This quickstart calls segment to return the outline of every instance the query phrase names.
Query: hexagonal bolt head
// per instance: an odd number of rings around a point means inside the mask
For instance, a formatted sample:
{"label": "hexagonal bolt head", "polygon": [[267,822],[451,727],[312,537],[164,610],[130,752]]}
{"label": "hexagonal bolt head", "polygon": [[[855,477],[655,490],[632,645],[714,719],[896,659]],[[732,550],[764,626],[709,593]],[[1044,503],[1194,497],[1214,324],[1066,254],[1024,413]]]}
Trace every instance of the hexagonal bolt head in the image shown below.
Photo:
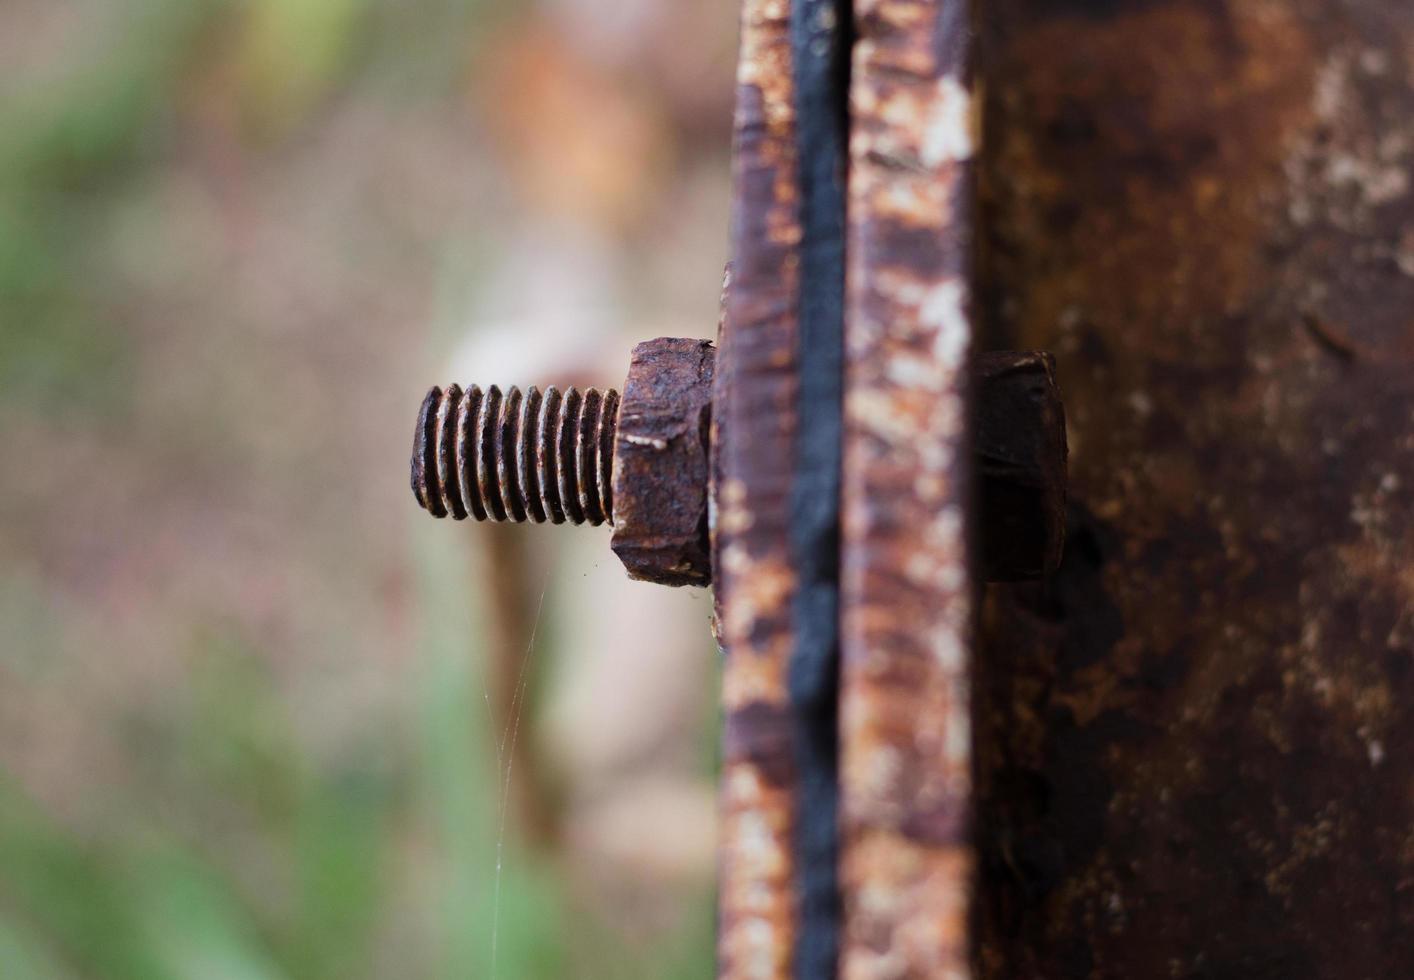
{"label": "hexagonal bolt head", "polygon": [[708,539],[709,451],[711,398],[716,349],[707,340],[659,338],[635,346],[622,396],[613,461],[613,532],[610,545],[632,578],[675,586],[710,584],[711,572]]}
{"label": "hexagonal bolt head", "polygon": [[983,580],[994,582],[1041,578],[1056,569],[1062,556],[1067,512],[1067,443],[1063,405],[1056,380],[1053,356],[1042,351],[999,351],[978,355],[972,373],[976,408],[973,433],[973,458],[976,471],[977,556]]}

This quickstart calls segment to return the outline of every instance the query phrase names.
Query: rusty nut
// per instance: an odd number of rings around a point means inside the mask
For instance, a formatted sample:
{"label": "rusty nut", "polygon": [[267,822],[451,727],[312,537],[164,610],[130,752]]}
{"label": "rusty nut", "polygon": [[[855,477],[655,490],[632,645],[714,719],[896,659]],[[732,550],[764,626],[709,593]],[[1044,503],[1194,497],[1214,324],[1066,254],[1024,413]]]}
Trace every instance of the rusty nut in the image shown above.
{"label": "rusty nut", "polygon": [[610,545],[632,578],[673,586],[710,584],[711,572],[708,539],[709,437],[715,347],[706,340],[661,337],[635,346],[622,395],[613,454],[613,531]]}

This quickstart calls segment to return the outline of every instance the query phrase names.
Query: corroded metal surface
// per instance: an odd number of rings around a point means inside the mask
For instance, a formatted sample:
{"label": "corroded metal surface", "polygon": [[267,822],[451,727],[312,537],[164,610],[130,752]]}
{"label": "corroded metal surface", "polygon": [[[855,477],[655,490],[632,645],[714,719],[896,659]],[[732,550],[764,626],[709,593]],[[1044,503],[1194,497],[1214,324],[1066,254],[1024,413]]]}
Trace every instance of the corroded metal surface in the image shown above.
{"label": "corroded metal surface", "polygon": [[968,57],[968,4],[962,0],[861,0],[856,6],[848,217],[842,609],[841,748],[842,889],[846,922],[840,972],[845,979],[967,976],[969,896],[973,860],[969,836],[972,785],[969,686],[973,580],[967,540],[971,477],[966,367],[971,346],[970,301],[973,130]]}
{"label": "corroded metal surface", "polygon": [[1065,538],[1067,455],[1064,412],[1052,355],[1038,351],[1002,351],[979,354],[971,374],[975,404],[972,454],[977,470],[976,514],[977,556],[983,581],[1011,581],[1037,579],[1054,571],[1061,558]]}
{"label": "corroded metal surface", "polygon": [[984,8],[988,105],[985,282],[995,344],[1045,347],[1057,353],[1072,431],[1072,522],[1065,560],[1050,587],[994,587],[986,606],[977,717],[983,865],[979,917],[982,974],[991,977],[1381,978],[1414,976],[1414,765],[1404,748],[1414,743],[1414,203],[1414,5],[1376,0],[1176,0],[1136,3],[1000,0]]}
{"label": "corroded metal surface", "polygon": [[661,337],[635,346],[623,393],[613,457],[614,530],[610,545],[632,577],[668,585],[706,585],[711,577],[707,532],[708,449],[715,350],[709,341]]}
{"label": "corroded metal surface", "polygon": [[789,557],[788,521],[794,436],[797,277],[800,234],[787,0],[743,0],[734,136],[732,269],[716,377],[717,454],[715,540],[719,636],[726,650],[722,701],[724,713],[719,886],[718,968],[721,978],[785,978],[791,976],[797,918],[793,899],[794,753],[786,674],[792,646],[791,605],[797,581]]}
{"label": "corroded metal surface", "polygon": [[553,385],[542,395],[535,386],[528,389],[470,386],[465,390],[453,383],[445,390],[435,386],[427,394],[418,417],[411,460],[411,485],[419,504],[435,517],[516,522],[598,524],[613,520],[610,474],[619,399],[618,392],[570,388],[562,395]]}

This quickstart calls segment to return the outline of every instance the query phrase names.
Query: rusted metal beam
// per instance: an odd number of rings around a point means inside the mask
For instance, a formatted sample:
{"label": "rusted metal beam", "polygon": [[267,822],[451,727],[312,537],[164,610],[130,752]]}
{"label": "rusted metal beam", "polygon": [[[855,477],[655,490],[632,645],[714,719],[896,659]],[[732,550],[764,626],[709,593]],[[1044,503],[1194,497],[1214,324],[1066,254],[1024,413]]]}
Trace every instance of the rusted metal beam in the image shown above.
{"label": "rusted metal beam", "polygon": [[798,176],[796,166],[793,86],[787,0],[743,0],[734,133],[732,266],[715,381],[714,414],[717,454],[714,575],[720,640],[725,647],[722,705],[724,713],[719,878],[718,968],[721,978],[785,978],[790,976],[798,920],[794,894],[795,753],[786,673],[792,648],[791,611],[797,580],[790,558],[789,515],[795,432],[798,274],[800,237]]}
{"label": "rusted metal beam", "polygon": [[858,0],[851,93],[843,521],[841,736],[842,885],[845,920],[841,975],[846,978],[960,978],[968,975],[970,894],[973,867],[970,696],[973,584],[968,537],[972,483],[967,367],[971,346],[972,164],[975,144],[971,88],[969,4],[963,0]]}
{"label": "rusted metal beam", "polygon": [[993,587],[986,607],[978,709],[984,874],[980,877],[980,959],[985,977],[1365,978],[1414,976],[1414,762],[1405,750],[1414,734],[1414,258],[1414,5],[1376,0],[1169,0],[1135,3],[999,0],[987,5],[982,33],[987,94],[985,283],[991,344],[1055,350],[1073,430],[1071,543],[1050,586]]}

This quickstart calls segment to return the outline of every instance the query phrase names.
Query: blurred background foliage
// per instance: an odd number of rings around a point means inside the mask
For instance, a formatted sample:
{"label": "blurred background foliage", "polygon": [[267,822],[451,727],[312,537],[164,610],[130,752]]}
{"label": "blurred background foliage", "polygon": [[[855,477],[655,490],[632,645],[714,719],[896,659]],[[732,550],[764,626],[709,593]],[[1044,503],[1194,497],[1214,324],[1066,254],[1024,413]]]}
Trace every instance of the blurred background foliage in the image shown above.
{"label": "blurred background foliage", "polygon": [[[429,521],[413,508],[403,470],[415,404],[431,382],[617,381],[633,337],[712,334],[724,241],[734,9],[704,0],[9,0],[0,7],[0,468],[0,978],[682,978],[712,976],[711,807],[715,709],[706,598],[625,584],[600,531],[530,528],[503,536]],[[524,592],[531,608],[518,614],[501,595]]]}

